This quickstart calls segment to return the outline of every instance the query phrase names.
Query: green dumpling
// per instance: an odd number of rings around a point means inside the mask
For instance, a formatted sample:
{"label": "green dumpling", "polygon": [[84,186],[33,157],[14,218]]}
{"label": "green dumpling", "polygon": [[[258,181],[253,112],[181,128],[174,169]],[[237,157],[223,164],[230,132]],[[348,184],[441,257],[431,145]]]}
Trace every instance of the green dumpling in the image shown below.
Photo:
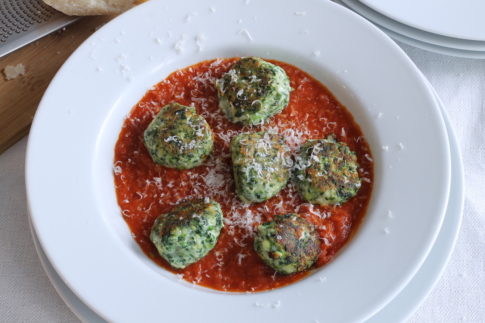
{"label": "green dumpling", "polygon": [[231,154],[233,167],[233,171],[236,187],[236,192],[240,199],[246,202],[262,202],[276,195],[281,189],[285,187],[290,177],[291,162],[290,149],[280,135],[266,132],[258,132],[254,133],[242,133],[232,138],[231,143]]}
{"label": "green dumpling", "polygon": [[219,106],[230,121],[236,123],[240,122],[246,125],[256,125],[261,124],[267,119],[282,111],[286,107],[289,102],[291,88],[289,79],[284,70],[280,67],[256,57],[247,57],[241,59],[233,65],[231,69],[220,79],[216,82],[216,86],[219,99]]}
{"label": "green dumpling", "polygon": [[175,103],[170,103],[162,108],[158,114],[152,121],[144,132],[144,137],[145,145],[154,162],[170,168],[187,169],[199,166],[211,152],[213,147],[213,134],[209,125],[203,117],[197,114],[194,107],[190,107]]}
{"label": "green dumpling", "polygon": [[296,159],[295,170],[295,180],[297,189],[302,198],[311,203],[322,205],[331,205],[340,204],[345,202],[357,194],[361,186],[361,182],[358,172],[359,167],[356,155],[345,143],[337,142],[331,135],[327,139],[311,140],[307,141],[301,148],[299,154]]}
{"label": "green dumpling", "polygon": [[313,224],[295,214],[288,214],[284,215],[278,215],[271,221],[258,226],[254,242],[254,248],[256,252],[266,264],[278,272],[284,274],[291,274],[305,270],[311,267],[317,260],[321,250],[319,236]]}
{"label": "green dumpling", "polygon": [[223,214],[219,203],[208,199],[186,201],[176,206],[169,212],[165,214],[161,214],[155,221],[151,230],[150,239],[156,247],[159,253],[172,267],[180,269],[198,261],[205,256],[212,250],[216,243],[223,225]]}

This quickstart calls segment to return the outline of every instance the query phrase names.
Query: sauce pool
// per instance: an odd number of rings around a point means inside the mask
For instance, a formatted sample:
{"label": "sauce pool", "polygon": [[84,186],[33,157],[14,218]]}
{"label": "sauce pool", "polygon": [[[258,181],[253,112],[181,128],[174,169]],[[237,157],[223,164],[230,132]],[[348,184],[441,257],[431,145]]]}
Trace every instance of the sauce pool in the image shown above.
{"label": "sauce pool", "polygon": [[[293,89],[288,106],[262,126],[243,126],[229,122],[219,108],[214,82],[224,74],[238,58],[205,61],[172,73],[164,80],[151,88],[131,111],[124,122],[115,147],[114,172],[116,194],[122,215],[131,230],[133,237],[145,254],[159,265],[192,283],[222,291],[247,292],[274,289],[300,280],[312,271],[307,271],[291,275],[281,275],[263,263],[253,249],[253,235],[258,224],[269,221],[275,214],[297,213],[305,217],[316,226],[321,238],[321,252],[314,268],[320,267],[332,260],[357,229],[366,211],[372,193],[373,167],[371,152],[361,130],[348,110],[340,104],[325,86],[297,67],[277,61],[268,60],[283,68],[289,77]],[[262,130],[276,130],[283,135],[291,149],[296,151],[306,140],[324,138],[333,133],[338,141],[345,142],[357,155],[362,185],[357,195],[344,204],[337,206],[319,206],[306,203],[300,199],[291,181],[278,195],[262,203],[245,204],[237,198],[232,173],[229,145],[232,137],[241,132],[253,132]],[[217,243],[207,256],[182,270],[173,269],[159,254],[149,238],[151,227],[155,219],[183,200],[208,197],[219,202],[224,214],[224,225]],[[194,105],[198,113],[204,116],[214,132],[214,148],[212,153],[202,165],[188,170],[171,169],[155,164],[144,147],[143,132],[162,107],[174,101],[184,105]]]}

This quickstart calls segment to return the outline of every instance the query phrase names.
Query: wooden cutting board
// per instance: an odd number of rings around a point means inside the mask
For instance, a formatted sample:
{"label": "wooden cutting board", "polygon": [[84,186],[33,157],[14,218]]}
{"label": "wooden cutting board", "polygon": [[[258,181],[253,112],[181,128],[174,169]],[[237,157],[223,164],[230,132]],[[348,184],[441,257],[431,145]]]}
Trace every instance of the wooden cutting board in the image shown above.
{"label": "wooden cutting board", "polygon": [[45,90],[58,70],[73,51],[98,28],[114,17],[99,16],[97,17],[86,17],[77,21],[63,30],[56,32],[33,43],[0,59],[0,72],[8,65],[15,65],[22,63],[26,69],[26,74],[9,81],[5,80],[3,72],[0,76],[0,154],[28,133],[31,123],[39,102]]}

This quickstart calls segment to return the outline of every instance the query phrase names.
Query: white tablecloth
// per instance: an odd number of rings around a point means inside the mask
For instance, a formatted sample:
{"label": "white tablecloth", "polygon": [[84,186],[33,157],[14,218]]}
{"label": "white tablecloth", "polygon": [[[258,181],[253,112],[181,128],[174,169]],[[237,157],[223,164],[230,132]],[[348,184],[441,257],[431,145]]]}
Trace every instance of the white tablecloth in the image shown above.
{"label": "white tablecloth", "polygon": [[[428,78],[445,104],[458,137],[464,159],[466,178],[466,201],[463,225],[457,245],[450,262],[443,276],[430,296],[412,317],[410,322],[485,322],[485,138],[485,61],[454,58],[426,52],[403,45],[404,49]],[[24,179],[24,163],[26,143],[25,138],[0,156],[0,322],[74,322],[78,321],[56,293],[42,269],[33,245],[28,226]]]}

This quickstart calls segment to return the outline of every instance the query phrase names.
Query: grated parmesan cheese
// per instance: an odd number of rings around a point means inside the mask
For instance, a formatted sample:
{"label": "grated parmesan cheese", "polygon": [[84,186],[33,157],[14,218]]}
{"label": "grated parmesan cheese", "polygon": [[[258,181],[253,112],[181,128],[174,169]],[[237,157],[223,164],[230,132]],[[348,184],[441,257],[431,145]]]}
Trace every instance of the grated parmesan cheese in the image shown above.
{"label": "grated parmesan cheese", "polygon": [[252,42],[254,40],[252,36],[248,30],[246,29],[242,29],[239,31],[239,35],[240,34],[244,36],[248,39],[248,41]]}
{"label": "grated parmesan cheese", "polygon": [[254,306],[259,308],[274,309],[278,309],[282,306],[282,302],[280,300],[276,300],[278,301],[267,303],[263,303],[257,302],[253,303]]}
{"label": "grated parmesan cheese", "polygon": [[192,18],[198,15],[198,13],[196,12],[190,12],[192,13],[188,13],[186,16],[184,21],[186,22],[184,23],[188,23],[191,22]]}
{"label": "grated parmesan cheese", "polygon": [[185,40],[186,34],[182,34],[179,39],[174,43],[173,48],[178,54],[181,54],[184,50],[184,48],[183,48]]}
{"label": "grated parmesan cheese", "polygon": [[202,42],[206,40],[206,38],[204,34],[203,33],[199,33],[195,38],[196,45],[199,53],[200,52],[203,50]]}
{"label": "grated parmesan cheese", "polygon": [[281,307],[281,301],[279,300],[274,303],[270,305],[272,306],[270,307],[277,309]]}
{"label": "grated parmesan cheese", "polygon": [[8,65],[3,69],[3,73],[5,78],[7,81],[12,80],[20,76],[21,76],[25,75],[26,69],[25,71],[25,66],[21,63],[20,63],[16,65]]}
{"label": "grated parmesan cheese", "polygon": [[321,283],[325,283],[327,281],[327,277],[323,276],[320,276],[317,280]]}
{"label": "grated parmesan cheese", "polygon": [[393,212],[390,210],[388,210],[387,215],[387,217],[391,219],[394,218]]}

